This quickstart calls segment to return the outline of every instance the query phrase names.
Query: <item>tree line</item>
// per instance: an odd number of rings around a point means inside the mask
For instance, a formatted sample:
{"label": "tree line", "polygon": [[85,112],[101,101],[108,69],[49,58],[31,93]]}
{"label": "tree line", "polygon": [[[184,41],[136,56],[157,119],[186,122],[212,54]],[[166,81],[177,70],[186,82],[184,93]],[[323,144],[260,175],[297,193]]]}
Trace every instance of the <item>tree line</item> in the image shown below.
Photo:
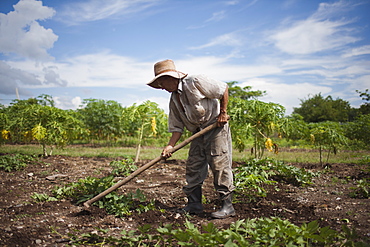
{"label": "tree line", "polygon": [[[279,139],[293,140],[301,140],[320,149],[335,153],[340,148],[344,147],[348,148],[369,149],[370,129],[370,97],[367,89],[363,92],[357,91],[364,102],[359,108],[352,108],[347,101],[340,99],[333,99],[330,95],[324,98],[320,93],[301,101],[300,107],[295,108],[290,116],[285,116],[285,108],[280,104],[263,102],[257,99],[267,93],[263,91],[254,91],[249,87],[240,88],[237,82],[228,82],[229,88],[229,104],[228,111],[231,118],[230,124],[235,148],[241,151],[250,149],[256,158],[261,158],[266,150],[278,152]],[[124,107],[116,101],[96,99],[85,99],[78,110],[63,110],[55,107],[55,103],[52,96],[43,94],[35,98],[30,98],[26,100],[13,100],[9,106],[0,105],[0,143],[38,143],[42,146],[44,155],[49,155],[54,147],[63,147],[74,142],[85,142],[104,141],[112,143],[119,142],[123,145],[134,145],[138,147],[138,153],[143,142],[163,145],[168,137],[167,126],[167,115],[155,102],[147,101],[141,104]],[[192,133],[185,133],[184,138],[190,135]],[[163,144],[157,141],[163,139]]]}
{"label": "tree line", "polygon": [[167,117],[163,110],[159,108],[157,103],[147,101],[139,105],[134,105],[127,107],[123,107],[117,102],[111,100],[89,99],[85,99],[79,109],[75,110],[63,110],[55,107],[53,98],[48,95],[41,95],[36,98],[30,98],[26,100],[15,100],[8,106],[0,105],[0,128],[1,132],[0,143],[17,143],[21,144],[38,142],[42,147],[44,156],[51,154],[54,147],[63,147],[74,142],[91,142],[95,140],[102,140],[110,142],[115,142],[122,138],[136,138],[139,132],[145,132],[147,138],[154,137],[159,137],[166,134],[167,126]]}
{"label": "tree line", "polygon": [[357,149],[370,149],[368,141],[370,137],[370,100],[368,89],[363,92],[357,91],[364,102],[359,108],[352,108],[348,102],[338,98],[334,100],[331,96],[325,98],[319,93],[307,99],[302,99],[300,107],[294,108],[293,113],[289,116],[285,116],[285,109],[282,105],[270,102],[268,103],[260,101],[256,99],[266,93],[262,91],[251,91],[251,87],[240,88],[236,82],[229,82],[230,102],[231,127],[234,141],[234,146],[241,151],[247,148],[248,140],[252,139],[253,143],[251,151],[256,158],[261,158],[266,150],[277,153],[279,150],[279,140],[284,139],[290,141],[300,141],[299,143],[313,147],[318,149],[320,154],[320,161],[322,164],[323,158],[323,151],[327,152],[327,159],[330,154],[336,154],[340,148]]}

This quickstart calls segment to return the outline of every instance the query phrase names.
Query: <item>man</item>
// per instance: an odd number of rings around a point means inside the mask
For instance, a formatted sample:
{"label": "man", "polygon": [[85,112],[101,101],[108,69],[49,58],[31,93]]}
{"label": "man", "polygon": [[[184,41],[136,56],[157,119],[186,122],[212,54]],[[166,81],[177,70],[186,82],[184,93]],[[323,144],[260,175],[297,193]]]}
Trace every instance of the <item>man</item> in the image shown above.
{"label": "man", "polygon": [[165,158],[172,157],[170,151],[175,145],[180,138],[185,127],[191,132],[195,133],[200,130],[218,121],[218,127],[211,130],[204,135],[192,141],[189,152],[189,156],[186,165],[186,179],[187,185],[183,187],[183,191],[187,195],[188,201],[187,206],[181,210],[191,214],[197,214],[203,212],[202,197],[202,185],[207,175],[209,164],[214,176],[214,186],[222,201],[222,205],[221,209],[211,214],[213,218],[217,218],[221,219],[236,215],[232,203],[232,193],[235,188],[233,184],[231,138],[230,130],[228,124],[229,116],[227,115],[228,93],[228,84],[211,79],[203,75],[188,75],[176,70],[173,60],[165,60],[159,62],[154,65],[155,78],[147,84],[154,88],[163,89],[171,93],[169,108],[169,130],[172,134],[167,146],[163,149],[162,154]]}

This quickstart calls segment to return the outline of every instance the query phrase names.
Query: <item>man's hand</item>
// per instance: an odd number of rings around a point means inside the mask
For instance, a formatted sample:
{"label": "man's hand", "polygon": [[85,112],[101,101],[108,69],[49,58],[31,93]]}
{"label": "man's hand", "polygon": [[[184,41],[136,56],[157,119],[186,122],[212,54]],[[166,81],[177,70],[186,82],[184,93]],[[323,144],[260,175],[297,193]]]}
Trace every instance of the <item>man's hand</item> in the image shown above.
{"label": "man's hand", "polygon": [[226,86],[226,88],[222,97],[220,100],[220,113],[217,119],[218,121],[218,127],[222,127],[223,126],[227,123],[230,118],[230,117],[227,113],[227,108],[229,96],[228,95],[228,86]]}
{"label": "man's hand", "polygon": [[172,145],[168,145],[165,147],[164,148],[161,154],[163,158],[164,157],[166,159],[172,156],[172,153],[170,152],[173,148],[173,147]]}
{"label": "man's hand", "polygon": [[161,154],[163,158],[164,157],[166,159],[172,156],[172,153],[170,152],[176,144],[177,142],[180,138],[182,134],[181,132],[172,132],[172,135],[167,145],[168,146],[165,146]]}
{"label": "man's hand", "polygon": [[226,112],[222,111],[221,112],[218,117],[217,119],[218,121],[218,127],[224,126],[228,121],[230,118],[230,117]]}

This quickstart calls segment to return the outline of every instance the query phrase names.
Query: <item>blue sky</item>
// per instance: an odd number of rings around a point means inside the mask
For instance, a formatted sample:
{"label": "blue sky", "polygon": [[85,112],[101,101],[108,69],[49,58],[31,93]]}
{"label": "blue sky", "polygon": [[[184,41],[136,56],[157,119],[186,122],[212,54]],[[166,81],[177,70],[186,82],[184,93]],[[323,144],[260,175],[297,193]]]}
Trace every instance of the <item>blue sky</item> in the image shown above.
{"label": "blue sky", "polygon": [[286,114],[291,114],[293,107],[299,107],[300,101],[318,93],[349,101],[352,107],[358,107],[362,102],[356,90],[365,91],[370,85],[370,0],[360,0],[319,1],[313,0],[98,0],[0,0],[0,104],[8,105],[15,98],[25,99],[45,94],[53,96],[57,107],[64,109],[76,109],[84,99],[95,99],[114,100],[126,106],[151,100],[167,111],[169,96],[167,92],[150,88],[146,84],[154,77],[153,66],[155,62],[166,59],[174,60],[178,70],[191,74],[204,74],[222,81],[238,81],[240,87],[251,86],[253,90],[264,90],[268,93],[260,100],[278,103],[286,107]]}

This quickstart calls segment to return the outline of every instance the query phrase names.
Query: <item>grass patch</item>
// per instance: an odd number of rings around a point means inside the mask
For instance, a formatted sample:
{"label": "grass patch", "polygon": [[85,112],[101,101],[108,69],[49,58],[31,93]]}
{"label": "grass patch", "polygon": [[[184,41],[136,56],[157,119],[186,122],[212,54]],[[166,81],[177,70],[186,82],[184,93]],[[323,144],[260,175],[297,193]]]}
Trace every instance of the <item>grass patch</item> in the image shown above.
{"label": "grass patch", "polygon": [[[120,158],[118,157],[134,158],[136,153],[136,148],[128,147],[92,147],[76,145],[70,145],[62,149],[55,149],[53,152],[54,155],[60,155],[76,157],[97,157]],[[264,157],[271,158],[290,163],[319,163],[319,152],[316,150],[305,149],[307,150],[297,149],[283,149],[277,154],[266,151]],[[370,151],[340,151],[335,155],[331,154],[328,163],[362,164],[364,161],[364,157],[369,157]],[[42,155],[42,148],[38,145],[3,145],[1,148],[3,153],[19,153],[33,155]],[[142,160],[151,160],[159,156],[162,150],[161,148],[147,148],[145,147],[141,149],[140,158]],[[254,157],[248,152],[250,151],[240,152],[235,149],[233,151],[233,161],[244,161]],[[187,159],[189,145],[177,151],[172,157],[175,159]]]}
{"label": "grass patch", "polygon": [[[53,151],[53,155],[59,155],[75,157],[100,157],[117,158],[121,157],[130,158],[134,158],[136,154],[136,148],[128,147],[94,147],[70,145],[62,149],[56,149]],[[42,151],[39,145],[3,145],[1,148],[3,153],[19,153],[31,155],[41,155]],[[143,147],[140,152],[140,159],[144,160],[157,158],[160,154],[162,150],[161,148],[149,148]],[[185,148],[179,150],[174,154],[173,159],[187,159],[188,149],[186,146]]]}

